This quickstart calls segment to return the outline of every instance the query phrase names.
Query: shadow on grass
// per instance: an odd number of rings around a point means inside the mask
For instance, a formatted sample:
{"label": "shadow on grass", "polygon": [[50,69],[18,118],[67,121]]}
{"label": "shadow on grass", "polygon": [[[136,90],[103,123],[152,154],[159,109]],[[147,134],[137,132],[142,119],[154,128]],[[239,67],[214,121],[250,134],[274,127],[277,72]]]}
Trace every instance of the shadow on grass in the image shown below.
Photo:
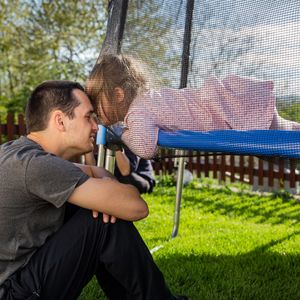
{"label": "shadow on grass", "polygon": [[300,220],[300,203],[293,199],[289,198],[284,194],[282,195],[279,193],[268,196],[262,196],[255,194],[240,192],[233,192],[226,188],[220,189],[195,189],[190,188],[186,193],[183,189],[182,203],[182,207],[192,207],[192,209],[198,209],[204,213],[211,213],[234,217],[240,217],[246,220],[251,220],[257,223],[264,223],[279,224],[288,222],[297,224]]}
{"label": "shadow on grass", "polygon": [[[191,300],[230,300],[234,299],[241,300],[296,300],[300,299],[300,255],[294,254],[288,254],[284,255],[276,253],[270,251],[271,247],[281,243],[291,238],[296,234],[300,234],[300,230],[293,234],[258,247],[252,251],[238,255],[215,255],[195,254],[185,255],[175,252],[171,254],[159,256],[155,259],[157,264],[163,273],[167,282],[173,293],[188,295]],[[84,300],[98,299],[101,300],[107,299],[99,288],[95,278],[93,279],[84,290],[79,299]]]}
{"label": "shadow on grass", "polygon": [[282,242],[292,236],[288,236],[280,240],[274,241],[257,248],[248,253],[234,256],[222,255],[217,256],[205,255],[193,255],[185,256],[180,253],[176,253],[156,259],[157,263],[163,272],[170,287],[172,287],[172,291],[179,294],[187,294],[193,300],[207,299],[211,300],[220,299],[233,300],[231,299],[280,300],[287,299],[292,300],[296,300],[300,299],[300,255],[294,255],[290,254],[282,255],[269,251],[271,247]]}

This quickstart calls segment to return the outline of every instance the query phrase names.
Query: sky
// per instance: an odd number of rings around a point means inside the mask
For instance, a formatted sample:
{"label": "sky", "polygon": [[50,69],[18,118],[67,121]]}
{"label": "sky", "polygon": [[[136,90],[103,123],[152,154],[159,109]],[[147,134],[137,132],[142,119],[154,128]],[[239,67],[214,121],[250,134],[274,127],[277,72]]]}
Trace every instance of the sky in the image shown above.
{"label": "sky", "polygon": [[[267,73],[269,73],[270,78],[273,78],[279,82],[288,79],[290,87],[289,89],[291,93],[300,94],[300,22],[294,22],[288,22],[279,24],[265,25],[258,25],[251,29],[252,31],[256,31],[255,35],[261,35],[263,38],[257,50],[261,50],[261,53],[256,53],[252,55],[259,56],[265,61],[265,69]],[[252,60],[251,54],[244,59]],[[250,29],[245,28],[245,31]]]}
{"label": "sky", "polygon": [[[266,69],[278,84],[282,81],[289,80],[289,93],[300,94],[300,0],[250,0],[245,1],[236,1],[236,10],[245,16],[245,31],[250,30],[256,35],[261,36],[262,40],[259,46],[262,58],[266,61]],[[249,5],[238,5],[238,3],[246,3]]]}
{"label": "sky", "polygon": [[[194,24],[197,28],[197,21],[200,25],[198,30],[201,30],[201,15],[205,10],[206,16],[212,13],[215,17],[211,19],[211,25],[217,31],[218,29],[224,33],[224,25],[228,28],[233,27],[240,23],[242,33],[254,35],[258,41],[250,52],[244,55],[243,59],[245,63],[257,60],[264,60],[264,76],[274,80],[277,87],[277,94],[287,93],[292,94],[300,94],[300,0],[199,0],[195,0]],[[286,86],[288,81],[288,93]]]}
{"label": "sky", "polygon": [[[203,64],[202,68],[209,67],[209,60],[205,61],[213,51],[217,50],[219,38],[239,27],[240,34],[255,36],[253,48],[242,56],[243,63],[250,65],[257,61],[263,61],[262,72],[254,75],[266,79],[274,79],[277,95],[296,94],[300,95],[300,0],[195,0],[194,5],[192,38],[198,42],[197,46],[192,45],[193,58]],[[154,0],[159,8],[154,14],[159,15],[164,20],[156,25],[158,30],[171,20],[171,24],[167,35],[162,35],[163,42],[167,47],[167,56],[180,60],[185,23],[185,10],[188,0]],[[178,87],[179,75],[176,71],[180,62],[172,72],[166,71],[168,78],[172,77],[171,83]],[[138,30],[143,44],[142,25]],[[227,72],[233,72],[238,69],[234,67]],[[149,39],[148,31],[143,35]],[[209,46],[209,38],[213,45]],[[206,30],[207,36],[202,35]]]}

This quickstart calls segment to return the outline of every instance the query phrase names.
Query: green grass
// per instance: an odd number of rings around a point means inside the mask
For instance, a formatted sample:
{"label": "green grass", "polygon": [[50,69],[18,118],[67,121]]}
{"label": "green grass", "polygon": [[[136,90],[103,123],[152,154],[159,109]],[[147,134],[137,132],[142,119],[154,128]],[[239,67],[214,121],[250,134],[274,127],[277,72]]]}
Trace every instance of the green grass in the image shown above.
{"label": "green grass", "polygon": [[[159,246],[163,247],[153,253],[154,259],[164,274],[167,282],[172,291],[177,294],[187,294],[192,300],[205,299],[269,299],[273,300],[294,299],[300,299],[300,204],[284,191],[276,194],[262,195],[251,192],[247,186],[241,185],[226,187],[216,187],[212,180],[201,181],[195,181],[183,190],[183,195],[179,234],[175,239],[170,239],[173,219],[175,187],[159,185],[153,194],[144,196],[150,208],[150,215],[144,220],[137,222],[136,225],[150,249]],[[82,293],[80,300],[89,299],[106,299],[98,288],[96,280],[92,280]]]}

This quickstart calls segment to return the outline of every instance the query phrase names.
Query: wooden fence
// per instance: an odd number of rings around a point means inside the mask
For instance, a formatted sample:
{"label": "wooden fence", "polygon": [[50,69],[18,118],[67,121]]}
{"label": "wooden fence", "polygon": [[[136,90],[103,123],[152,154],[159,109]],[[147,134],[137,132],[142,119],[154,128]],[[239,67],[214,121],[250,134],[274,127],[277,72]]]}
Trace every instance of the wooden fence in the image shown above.
{"label": "wooden fence", "polygon": [[[264,160],[251,156],[223,155],[202,153],[189,151],[186,155],[190,156],[186,158],[186,168],[192,172],[196,177],[213,177],[225,182],[229,181],[233,182],[238,181],[244,182],[252,185],[254,189],[263,190],[277,190],[280,188],[288,190],[293,193],[298,193],[298,185],[300,180],[300,176],[297,167],[297,160],[291,159],[288,160],[271,158],[268,160]],[[26,128],[23,114],[16,115],[9,113],[4,124],[0,124],[0,144],[7,141],[15,139],[21,135],[26,134]],[[162,149],[160,155],[165,158],[154,162],[154,169],[156,174],[169,174],[174,173],[175,167],[175,159],[171,157],[174,156],[174,150]]]}
{"label": "wooden fence", "polygon": [[[233,155],[210,154],[202,152],[196,152],[188,151],[186,159],[186,168],[198,178],[205,177],[211,177],[223,182],[243,182],[252,185],[254,190],[269,191],[274,191],[280,189],[285,189],[295,194],[298,193],[298,188],[300,177],[299,171],[297,169],[297,159],[289,159],[269,158],[264,160],[254,156]],[[154,162],[154,169],[156,174],[164,173],[165,174],[169,174],[173,173],[176,165],[175,159],[167,158],[160,161]],[[164,149],[162,151],[162,157],[174,156],[174,152]]]}
{"label": "wooden fence", "polygon": [[16,116],[12,113],[8,113],[6,118],[6,122],[4,124],[0,124],[0,144],[4,143],[4,142],[12,140],[17,138],[21,135],[27,134],[26,133],[26,127],[23,114],[18,114],[20,115]]}

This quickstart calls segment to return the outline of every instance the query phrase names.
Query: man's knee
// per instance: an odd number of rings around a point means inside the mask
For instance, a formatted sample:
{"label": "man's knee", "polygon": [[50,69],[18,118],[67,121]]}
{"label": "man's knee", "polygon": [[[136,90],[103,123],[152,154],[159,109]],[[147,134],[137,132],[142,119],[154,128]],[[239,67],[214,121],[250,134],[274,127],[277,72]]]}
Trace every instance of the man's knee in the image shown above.
{"label": "man's knee", "polygon": [[137,231],[132,222],[119,219],[117,219],[115,223],[105,222],[103,220],[103,215],[100,211],[97,218],[93,217],[92,211],[86,209],[80,208],[74,216],[68,221],[72,224],[64,224],[73,228],[78,228],[78,234],[82,230],[92,231],[96,231],[100,233],[104,233],[105,235],[109,234],[118,236],[118,234],[126,235],[130,235],[131,233]]}

